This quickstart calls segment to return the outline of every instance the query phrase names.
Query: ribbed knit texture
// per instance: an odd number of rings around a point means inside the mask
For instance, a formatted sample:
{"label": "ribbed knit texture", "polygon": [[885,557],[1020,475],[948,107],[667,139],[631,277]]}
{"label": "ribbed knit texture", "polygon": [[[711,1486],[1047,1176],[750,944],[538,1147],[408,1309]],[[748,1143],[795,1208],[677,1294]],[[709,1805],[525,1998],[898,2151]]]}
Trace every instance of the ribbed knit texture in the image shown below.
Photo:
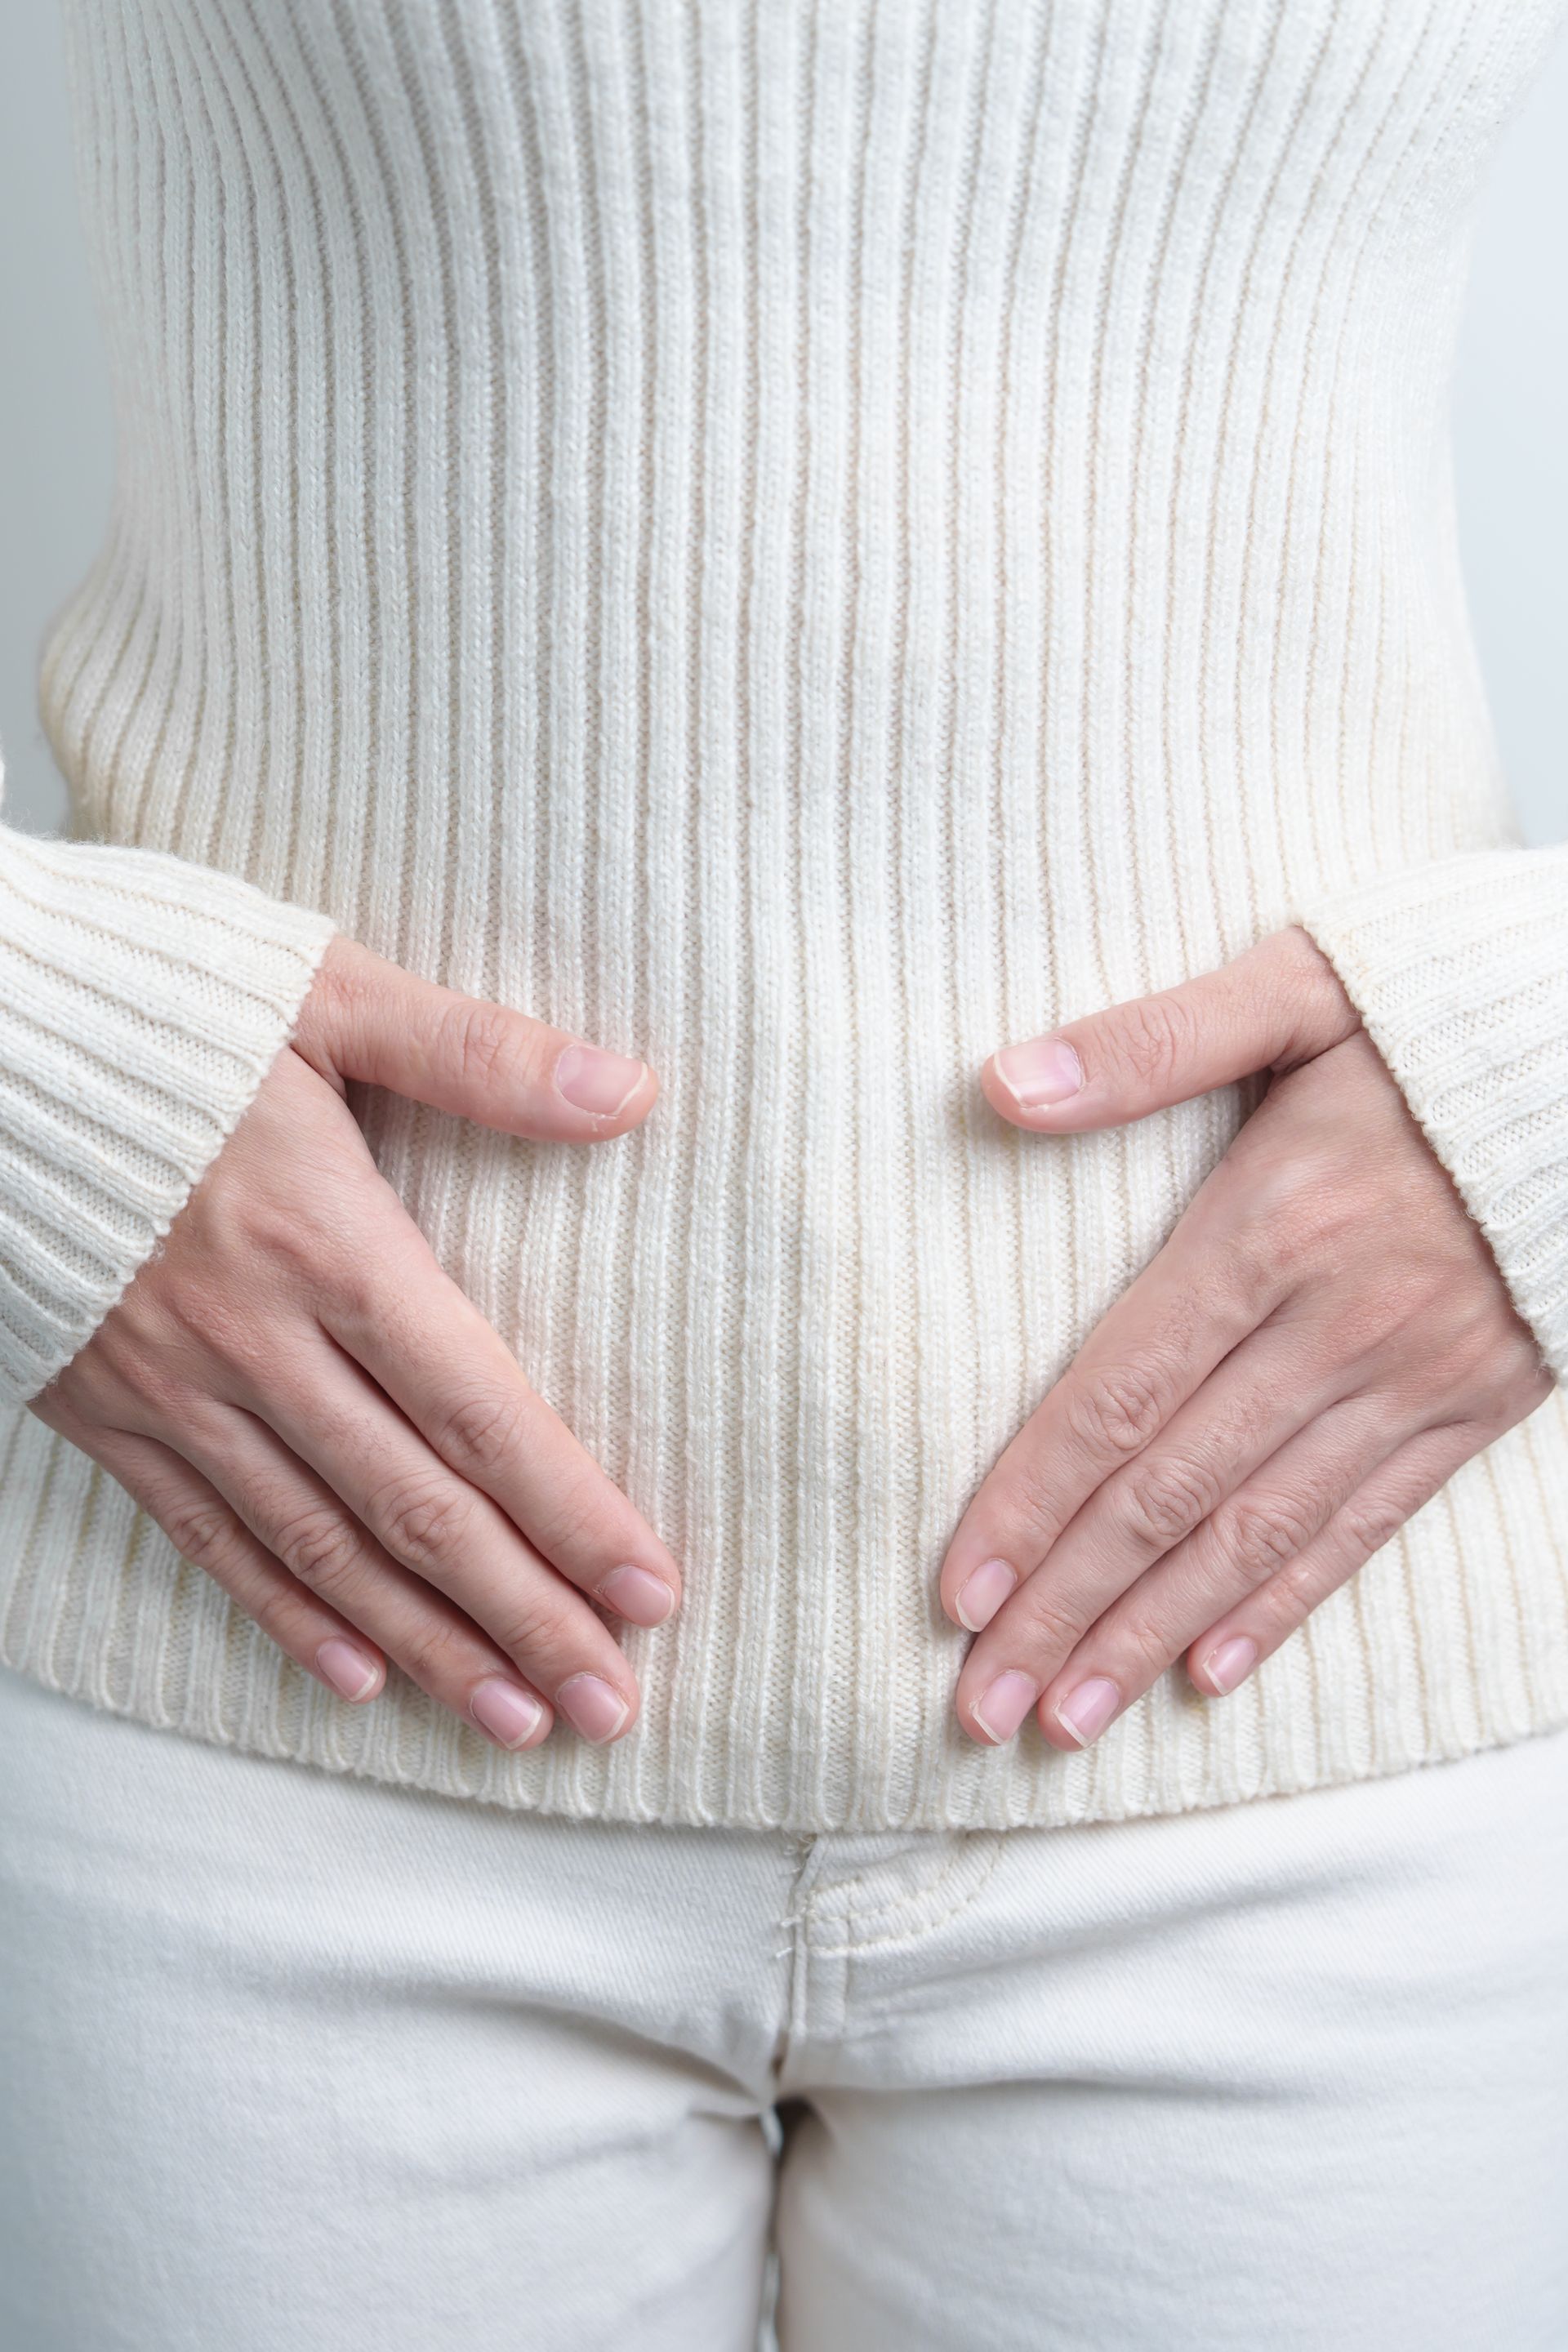
{"label": "ribbed knit texture", "polygon": [[[1231,1700],[1202,1702],[1174,1672],[1086,1754],[967,1743],[950,1712],[962,1640],[935,1605],[941,1557],[980,1475],[1168,1230],[1237,1128],[1241,1089],[1104,1135],[1047,1140],[997,1120],[975,1081],[995,1045],[1215,965],[1299,913],[1333,956],[1561,1370],[1568,1163],[1561,857],[1514,850],[1458,584],[1444,397],[1477,178],[1557,14],[1533,0],[1373,6],[1168,0],[73,0],[82,172],[122,425],[119,491],[106,550],[49,641],[43,706],[85,832],[223,869],[423,971],[649,1059],[663,1090],[644,1129],[594,1150],[501,1139],[379,1095],[361,1105],[376,1157],[449,1269],[682,1561],[689,1599],[669,1628],[627,1636],[646,1708],[628,1741],[502,1756],[401,1682],[363,1712],[336,1702],[277,1654],[87,1460],[23,1413],[4,1440],[3,1656],[58,1687],[209,1739],[523,1807],[752,1825],[1009,1824],[1167,1811],[1390,1771],[1568,1720],[1568,1415],[1562,1394],[1472,1464]],[[103,1186],[134,1223],[134,1144]],[[75,1296],[52,1308],[58,1346],[89,1311]],[[200,1126],[240,1107],[195,1084]]]}
{"label": "ribbed knit texture", "polygon": [[1520,1313],[1530,1323],[1558,1381],[1568,1381],[1568,850],[1479,852],[1373,879],[1303,912],[1301,919],[1335,967],[1423,1128],[1492,1246]]}
{"label": "ribbed knit texture", "polygon": [[33,1396],[78,1352],[163,1234],[250,1100],[281,1044],[334,926],[326,917],[272,899],[226,875],[145,850],[44,843],[5,830],[0,848],[0,1392],[9,1402]]}

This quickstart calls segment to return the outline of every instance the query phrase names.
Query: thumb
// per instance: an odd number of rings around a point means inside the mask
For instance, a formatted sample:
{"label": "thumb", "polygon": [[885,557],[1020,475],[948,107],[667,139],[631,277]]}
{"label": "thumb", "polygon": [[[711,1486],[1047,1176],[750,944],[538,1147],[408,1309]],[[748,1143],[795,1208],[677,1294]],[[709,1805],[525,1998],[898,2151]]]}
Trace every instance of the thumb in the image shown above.
{"label": "thumb", "polygon": [[329,1081],[363,1080],[515,1136],[584,1141],[618,1135],[642,1122],[658,1092],[658,1079],[644,1062],[595,1046],[512,1009],[431,983],[339,934],[329,946],[290,1043]]}
{"label": "thumb", "polygon": [[1117,1005],[1037,1038],[1002,1048],[982,1068],[982,1087],[994,1108],[1016,1125],[1062,1133],[1119,1125],[1264,1070],[1281,1070],[1315,1057],[1354,1033],[1361,1022],[1332,966],[1303,931],[1295,927],[1272,934],[1221,969],[1157,993]]}

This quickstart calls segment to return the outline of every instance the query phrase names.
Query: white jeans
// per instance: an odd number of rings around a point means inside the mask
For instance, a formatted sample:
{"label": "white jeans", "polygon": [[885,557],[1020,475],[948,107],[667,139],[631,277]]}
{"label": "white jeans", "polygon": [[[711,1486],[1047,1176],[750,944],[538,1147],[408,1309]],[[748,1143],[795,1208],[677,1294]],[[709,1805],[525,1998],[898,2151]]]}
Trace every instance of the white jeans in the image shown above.
{"label": "white jeans", "polygon": [[785,2352],[1560,2352],[1568,2340],[1568,1734],[1367,1784],[1174,1818],[1061,1830],[821,1837],[619,1826],[523,1816],[206,1748],[0,1676],[0,2337],[12,2352],[743,2352],[753,2341],[771,2220],[777,2235]]}

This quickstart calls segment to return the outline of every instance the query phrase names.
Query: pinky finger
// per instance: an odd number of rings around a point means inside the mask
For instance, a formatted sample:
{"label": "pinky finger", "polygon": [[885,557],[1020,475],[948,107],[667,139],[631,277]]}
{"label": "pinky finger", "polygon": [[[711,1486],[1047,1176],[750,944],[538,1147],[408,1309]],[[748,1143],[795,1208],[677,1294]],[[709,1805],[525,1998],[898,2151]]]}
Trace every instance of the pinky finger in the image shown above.
{"label": "pinky finger", "polygon": [[1487,1440],[1476,1429],[1448,1423],[1406,1442],[1363,1483],[1310,1545],[1191,1644],[1185,1655],[1189,1677],[1199,1691],[1209,1696],[1229,1695],[1405,1523]]}
{"label": "pinky finger", "polygon": [[93,1433],[93,1453],[164,1531],[183,1557],[211,1577],[287,1655],[338,1696],[358,1704],[378,1696],[385,1682],[385,1657],[359,1632],[317,1597],[258,1541],[216,1489],[174,1451],[152,1439],[99,1429]]}

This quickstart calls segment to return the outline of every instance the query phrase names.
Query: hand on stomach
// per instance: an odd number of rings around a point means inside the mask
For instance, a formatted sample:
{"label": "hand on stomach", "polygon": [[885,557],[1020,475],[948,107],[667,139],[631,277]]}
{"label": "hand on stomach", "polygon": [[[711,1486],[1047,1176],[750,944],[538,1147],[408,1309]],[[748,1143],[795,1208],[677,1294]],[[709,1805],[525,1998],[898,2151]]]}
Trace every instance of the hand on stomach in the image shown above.
{"label": "hand on stomach", "polygon": [[961,1519],[942,1569],[941,1601],[951,1620],[976,1634],[956,1687],[958,1719],[976,1740],[1004,1745],[1032,1711],[1057,1748],[1087,1746],[1179,1659],[1205,1696],[1227,1696],[1473,1455],[1542,1403],[1552,1383],[1489,1247],[1366,1033],[1332,966],[1300,929],[1278,931],[1224,969],[994,1055],[982,1077],[988,1100],[1016,1125],[1053,1136],[1118,1125],[1248,1075],[1269,1072],[1268,1094],[1156,1254],[997,1459]]}
{"label": "hand on stomach", "polygon": [[637,1718],[638,1689],[618,1643],[588,1599],[642,1626],[661,1622],[679,1602],[679,1571],[641,1516],[529,1383],[498,1335],[447,1274],[374,1162],[343,1095],[346,1080],[363,1080],[513,1135],[585,1143],[619,1136],[642,1121],[658,1091],[652,1071],[515,1012],[431,985],[343,938],[330,945],[296,1033],[167,1235],[89,1341],[31,1408],[126,1486],[186,1558],[215,1579],[293,1660],[348,1700],[373,1700],[392,1661],[427,1693],[508,1749],[537,1746],[560,1713],[590,1741],[619,1738]]}

